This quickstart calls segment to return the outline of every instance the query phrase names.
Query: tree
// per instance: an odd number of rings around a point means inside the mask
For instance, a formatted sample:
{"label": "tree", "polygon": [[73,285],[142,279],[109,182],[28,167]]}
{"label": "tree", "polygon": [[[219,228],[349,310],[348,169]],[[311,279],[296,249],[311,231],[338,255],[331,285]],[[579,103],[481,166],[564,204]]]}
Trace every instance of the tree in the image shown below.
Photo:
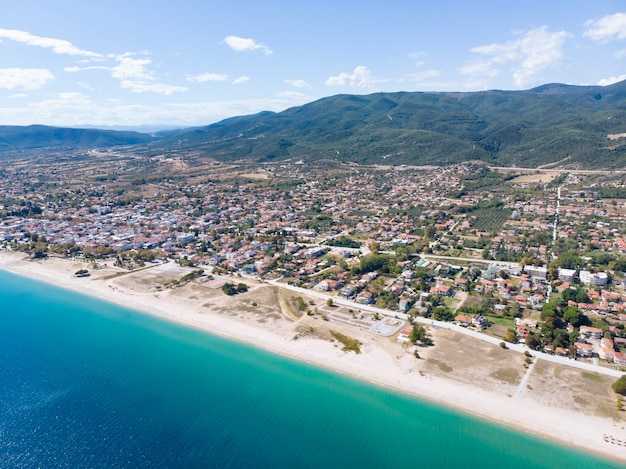
{"label": "tree", "polygon": [[328,307],[333,307],[334,305],[333,299],[332,298],[328,298],[327,302],[326,303]]}
{"label": "tree", "polygon": [[614,269],[614,270],[624,272],[626,272],[626,257],[621,257],[615,262]]}
{"label": "tree", "polygon": [[454,316],[453,312],[446,307],[444,306],[438,306],[434,309],[433,314],[433,316],[435,320],[442,321],[452,321],[454,320]]}
{"label": "tree", "polygon": [[615,393],[623,395],[626,395],[626,375],[623,375],[616,381],[612,384],[612,388]]}
{"label": "tree", "polygon": [[541,314],[541,320],[545,321],[547,317],[551,316],[554,317],[556,316],[556,306],[553,302],[548,302],[542,307]]}
{"label": "tree", "polygon": [[538,350],[541,349],[542,344],[541,343],[541,339],[535,334],[531,334],[526,338],[525,342],[528,347],[534,350]]}
{"label": "tree", "polygon": [[563,316],[563,321],[571,324],[575,327],[579,327],[584,324],[588,321],[587,317],[575,306],[569,306],[564,309]]}
{"label": "tree", "polygon": [[412,343],[422,342],[421,343],[427,346],[432,345],[432,340],[429,336],[425,328],[421,325],[414,325],[409,337]]}
{"label": "tree", "polygon": [[575,269],[579,266],[583,264],[583,260],[572,251],[562,252],[558,257],[558,262],[561,268],[570,269]]}
{"label": "tree", "polygon": [[555,330],[554,333],[554,337],[552,343],[553,346],[557,347],[568,348],[570,344],[570,338],[566,331],[562,330]]}
{"label": "tree", "polygon": [[517,335],[514,329],[508,329],[508,330],[504,337],[505,341],[512,343],[517,343],[518,340]]}
{"label": "tree", "polygon": [[590,300],[586,292],[583,288],[575,289],[570,288],[565,290],[564,290],[561,296],[564,301],[574,301],[578,303],[589,303]]}
{"label": "tree", "polygon": [[237,292],[237,288],[231,283],[225,283],[222,287],[222,291],[226,294],[230,296],[235,295]]}

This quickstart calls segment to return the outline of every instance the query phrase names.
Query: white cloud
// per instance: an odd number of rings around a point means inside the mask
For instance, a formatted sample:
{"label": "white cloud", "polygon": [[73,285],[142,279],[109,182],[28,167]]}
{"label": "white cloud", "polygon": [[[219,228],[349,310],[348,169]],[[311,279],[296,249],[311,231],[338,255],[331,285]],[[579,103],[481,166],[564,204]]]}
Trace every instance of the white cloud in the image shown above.
{"label": "white cloud", "polygon": [[585,23],[586,29],[583,34],[585,36],[599,42],[607,42],[613,39],[626,39],[626,13],[617,13],[612,15],[608,15],[596,20],[590,20]]}
{"label": "white cloud", "polygon": [[151,59],[143,58],[138,59],[133,57],[135,55],[131,53],[127,53],[114,57],[118,64],[110,69],[112,77],[122,80],[126,80],[130,79],[137,80],[153,80],[153,73],[146,68],[152,63]]}
{"label": "white cloud", "polygon": [[15,89],[30,90],[36,90],[40,88],[50,81],[54,79],[54,75],[49,70],[45,69],[30,68],[26,69],[18,68],[4,68],[0,70],[0,88],[11,90]]}
{"label": "white cloud", "polygon": [[246,82],[250,80],[251,78],[248,76],[240,76],[236,78],[235,78],[232,83],[235,84],[241,84]]}
{"label": "white cloud", "polygon": [[59,39],[36,36],[24,31],[16,30],[0,29],[0,38],[3,38],[29,45],[53,49],[54,53],[58,54],[77,55],[91,57],[102,57],[102,55],[97,53],[85,50],[81,50],[68,41]]}
{"label": "white cloud", "polygon": [[15,101],[12,107],[6,104],[0,107],[0,123],[8,125],[28,125],[34,123],[59,126],[76,126],[89,124],[102,126],[115,125],[140,125],[169,123],[183,126],[206,125],[232,116],[253,114],[264,110],[279,111],[311,101],[315,98],[297,94],[280,94],[271,98],[263,99],[184,102],[174,102],[155,105],[133,104],[124,104],[121,100],[109,99],[101,103],[93,101],[88,96],[81,93],[62,93],[53,98],[40,101],[31,100],[24,104],[20,101]]}
{"label": "white cloud", "polygon": [[12,99],[19,99],[28,97],[28,94],[24,93],[14,93],[7,98]]}
{"label": "white cloud", "polygon": [[600,80],[597,85],[603,86],[607,86],[621,81],[626,80],[626,74],[624,74],[618,77],[612,77],[605,79]]}
{"label": "white cloud", "polygon": [[375,78],[367,67],[363,66],[357,66],[352,73],[342,73],[337,76],[332,76],[327,79],[325,83],[328,87],[341,86],[345,86],[362,88],[367,89],[373,89],[375,84],[387,81],[385,80]]}
{"label": "white cloud", "polygon": [[537,81],[544,70],[558,66],[563,56],[563,45],[570,36],[566,31],[550,32],[547,25],[518,35],[515,39],[501,44],[496,43],[469,49],[472,53],[477,54],[480,58],[463,66],[459,69],[461,73],[470,76],[468,87],[486,86],[488,82],[487,78],[492,78],[502,73],[501,66],[510,63],[514,82],[521,87],[525,87]]}
{"label": "white cloud", "polygon": [[626,49],[621,49],[623,50],[616,51],[614,55],[616,59],[622,59],[626,57]]}
{"label": "white cloud", "polygon": [[93,66],[81,67],[75,66],[72,66],[68,67],[64,67],[63,71],[70,73],[74,73],[83,71],[94,70],[110,70],[111,68],[112,67],[102,66]]}
{"label": "white cloud", "polygon": [[306,88],[311,88],[311,85],[304,80],[299,79],[297,80],[286,79],[284,82],[294,87],[303,89]]}
{"label": "white cloud", "polygon": [[239,52],[252,51],[259,50],[266,55],[270,55],[274,52],[268,46],[258,43],[252,39],[239,37],[238,36],[230,35],[223,39],[222,43],[224,43],[235,51]]}
{"label": "white cloud", "polygon": [[228,75],[224,74],[210,73],[203,73],[205,74],[196,75],[192,76],[188,75],[187,74],[186,81],[193,82],[201,83],[206,82],[222,82],[228,80]]}
{"label": "white cloud", "polygon": [[132,92],[137,93],[152,92],[164,95],[170,95],[182,93],[188,90],[187,87],[171,85],[160,83],[154,81],[154,73],[147,68],[153,61],[148,58],[135,58],[133,53],[126,53],[118,56],[113,55],[109,56],[117,61],[118,65],[110,68],[112,77],[120,80],[120,86],[125,89],[129,89]]}

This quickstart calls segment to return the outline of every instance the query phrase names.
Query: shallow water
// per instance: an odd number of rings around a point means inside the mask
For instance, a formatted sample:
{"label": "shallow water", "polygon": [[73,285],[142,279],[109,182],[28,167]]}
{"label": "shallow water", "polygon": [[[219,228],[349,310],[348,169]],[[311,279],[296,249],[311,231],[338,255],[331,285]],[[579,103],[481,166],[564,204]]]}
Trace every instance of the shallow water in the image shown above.
{"label": "shallow water", "polygon": [[0,272],[0,467],[165,467],[265,467],[314,468],[355,467],[572,468],[605,468],[622,466],[443,408],[304,364],[77,294]]}

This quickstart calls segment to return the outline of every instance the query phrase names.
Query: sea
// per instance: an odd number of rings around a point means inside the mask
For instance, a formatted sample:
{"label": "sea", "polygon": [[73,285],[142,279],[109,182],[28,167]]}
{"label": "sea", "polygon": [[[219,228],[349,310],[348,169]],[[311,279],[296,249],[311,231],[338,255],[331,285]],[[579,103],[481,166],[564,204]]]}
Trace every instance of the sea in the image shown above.
{"label": "sea", "polygon": [[88,297],[0,271],[0,468],[482,468],[618,468],[624,465],[525,434],[440,406],[302,363]]}

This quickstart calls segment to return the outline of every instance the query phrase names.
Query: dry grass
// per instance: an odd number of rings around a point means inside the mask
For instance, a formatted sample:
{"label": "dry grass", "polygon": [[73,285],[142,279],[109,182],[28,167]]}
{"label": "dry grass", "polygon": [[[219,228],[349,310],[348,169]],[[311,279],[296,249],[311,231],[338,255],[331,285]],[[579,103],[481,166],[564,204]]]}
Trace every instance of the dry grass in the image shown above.
{"label": "dry grass", "polygon": [[508,182],[512,183],[529,183],[546,182],[546,183],[551,181],[559,175],[556,173],[539,173],[535,174],[520,175]]}
{"label": "dry grass", "polygon": [[323,340],[331,342],[334,340],[330,332],[327,328],[323,327],[317,327],[313,325],[309,324],[299,324],[295,330],[296,334],[293,339],[296,340],[302,338],[310,338]]}
{"label": "dry grass", "polygon": [[420,368],[422,372],[455,380],[480,388],[513,394],[525,371],[523,355],[499,347],[482,341],[471,339],[461,334],[447,330],[440,329],[433,332],[435,347],[419,350],[425,359],[421,364]]}
{"label": "dry grass", "polygon": [[524,394],[531,397],[542,404],[565,409],[590,415],[611,418],[619,421],[624,419],[623,412],[616,410],[616,397],[611,388],[611,384],[615,381],[611,377],[551,363],[539,360],[536,364],[528,382],[528,387]]}

